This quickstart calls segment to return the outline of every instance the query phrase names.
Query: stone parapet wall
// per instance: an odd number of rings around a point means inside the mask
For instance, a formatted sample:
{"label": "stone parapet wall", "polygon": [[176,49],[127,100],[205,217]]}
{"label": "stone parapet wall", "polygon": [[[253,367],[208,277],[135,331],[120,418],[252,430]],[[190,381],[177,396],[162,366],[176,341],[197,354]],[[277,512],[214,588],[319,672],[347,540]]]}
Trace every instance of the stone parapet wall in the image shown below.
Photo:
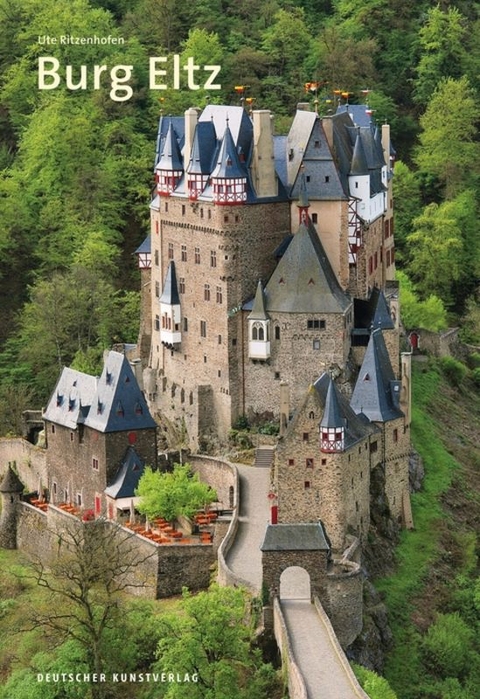
{"label": "stone parapet wall", "polygon": [[[236,467],[228,462],[211,457],[192,455],[188,459],[193,471],[196,472],[201,480],[207,483],[216,490],[219,502],[223,505],[223,509],[236,509],[238,505],[238,473]],[[233,494],[229,489],[233,487]]]}
{"label": "stone parapet wall", "polygon": [[47,476],[46,453],[45,449],[34,445],[20,437],[13,438],[0,438],[0,482],[6,472],[9,463],[13,466],[26,489],[31,492],[38,490],[40,481],[44,487],[47,485]]}
{"label": "stone parapet wall", "polygon": [[288,677],[288,693],[289,699],[308,699],[308,695],[305,683],[302,675],[295,661],[291,644],[288,632],[278,599],[276,597],[273,603],[274,633],[277,645],[281,653],[283,666],[286,670]]}
{"label": "stone parapet wall", "polygon": [[360,699],[370,699],[361,687],[340,645],[338,637],[335,632],[330,620],[317,597],[314,597],[314,603],[317,611],[329,636],[331,645],[332,645],[344,670],[344,674],[348,677],[352,687],[353,694]]}
{"label": "stone parapet wall", "polygon": [[343,561],[335,560],[329,567],[325,583],[325,595],[320,598],[340,644],[344,648],[351,644],[362,630],[363,606],[363,574],[359,564],[349,561]]}

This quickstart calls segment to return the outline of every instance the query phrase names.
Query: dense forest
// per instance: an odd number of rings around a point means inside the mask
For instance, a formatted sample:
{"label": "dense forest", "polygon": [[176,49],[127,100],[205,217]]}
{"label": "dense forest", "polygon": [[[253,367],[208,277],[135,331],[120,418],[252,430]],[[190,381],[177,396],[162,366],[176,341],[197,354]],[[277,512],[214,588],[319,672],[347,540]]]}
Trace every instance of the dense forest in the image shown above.
{"label": "dense forest", "polygon": [[[286,133],[298,101],[315,103],[321,115],[333,112],[340,101],[368,102],[378,123],[390,122],[396,153],[394,182],[397,261],[404,324],[437,330],[459,324],[464,342],[480,346],[480,240],[477,223],[480,200],[480,124],[477,108],[480,85],[480,1],[389,0],[208,0],[180,3],[170,0],[0,0],[0,369],[0,435],[18,433],[22,409],[43,406],[63,365],[97,373],[103,350],[116,342],[135,342],[138,330],[139,280],[132,254],[147,234],[156,131],[159,114],[181,114],[185,108],[215,102],[239,105],[240,96],[255,107],[273,110],[277,132]],[[422,696],[474,699],[479,669],[469,677],[460,646],[450,650],[445,638],[463,639],[470,658],[479,654],[473,639],[478,630],[478,587],[473,584],[473,552],[462,570],[470,578],[456,581],[446,614],[425,637],[424,666],[415,655],[415,684],[425,672],[441,669],[442,688],[425,679]],[[151,90],[149,83],[149,56],[167,56],[166,70],[171,72],[175,53],[183,66],[190,56],[200,65],[221,65],[220,90],[211,91],[183,89]],[[131,98],[122,102],[110,98],[109,70],[114,65],[133,65]],[[56,90],[38,90],[38,60],[43,55],[58,59],[62,81]],[[45,43],[44,38],[66,35],[81,37],[123,37],[124,43],[84,45]],[[72,66],[74,84],[80,81],[79,66],[87,66],[88,89],[66,89],[63,78],[66,65]],[[248,657],[254,696],[264,696],[271,678],[256,676],[256,658]],[[467,632],[455,616],[464,602],[469,611]],[[107,65],[97,90],[91,75],[94,65]],[[152,663],[156,653],[144,637],[144,651]],[[445,658],[435,656],[437,647],[447,648]],[[136,614],[143,619],[150,613],[140,606]],[[399,696],[419,696],[412,687]],[[400,688],[408,672],[391,684]],[[127,647],[133,658],[143,649]],[[241,96],[234,86],[245,86]]]}
{"label": "dense forest", "polygon": [[[135,341],[138,321],[138,285],[132,253],[146,234],[156,128],[159,114],[180,114],[189,106],[214,102],[239,104],[235,86],[246,86],[243,97],[254,106],[273,110],[278,132],[288,129],[297,101],[316,101],[321,114],[333,111],[338,101],[368,101],[377,121],[391,123],[396,152],[395,187],[397,256],[405,323],[437,329],[461,322],[465,341],[480,343],[480,315],[478,293],[480,246],[477,230],[479,151],[477,104],[480,85],[480,3],[389,0],[265,0],[199,0],[179,5],[171,0],[0,0],[0,293],[3,300],[0,315],[0,432],[16,431],[20,412],[27,405],[44,403],[62,365],[71,364],[82,370],[96,371],[103,349],[116,341]],[[167,75],[177,53],[183,66],[190,55],[198,65],[221,65],[220,91],[179,89],[151,90],[149,84],[149,56],[167,57]],[[133,65],[131,98],[122,102],[111,99],[108,72],[115,65]],[[60,86],[53,90],[39,90],[39,57],[51,56],[59,61]],[[45,38],[65,36],[123,38],[124,44],[79,45],[46,42]],[[79,83],[81,64],[87,66],[87,89],[66,89],[63,70],[72,65],[72,83]],[[99,90],[95,88],[90,73],[94,65],[107,65]],[[317,89],[305,89],[310,81]]]}

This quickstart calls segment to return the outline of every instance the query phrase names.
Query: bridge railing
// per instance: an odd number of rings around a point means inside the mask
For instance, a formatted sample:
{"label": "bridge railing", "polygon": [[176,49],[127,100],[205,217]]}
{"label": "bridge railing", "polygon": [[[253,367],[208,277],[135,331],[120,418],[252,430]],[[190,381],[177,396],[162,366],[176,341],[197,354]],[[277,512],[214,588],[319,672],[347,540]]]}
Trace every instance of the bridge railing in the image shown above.
{"label": "bridge railing", "polygon": [[287,670],[288,682],[289,699],[308,699],[307,689],[301,672],[295,660],[288,631],[278,598],[276,596],[273,604],[274,626],[274,633],[277,644],[281,654],[283,667]]}
{"label": "bridge railing", "polygon": [[340,644],[330,621],[318,597],[314,596],[314,604],[317,612],[329,638],[330,643],[334,652],[335,652],[342,667],[345,675],[351,685],[354,696],[356,696],[360,699],[370,699],[361,687],[350,665]]}

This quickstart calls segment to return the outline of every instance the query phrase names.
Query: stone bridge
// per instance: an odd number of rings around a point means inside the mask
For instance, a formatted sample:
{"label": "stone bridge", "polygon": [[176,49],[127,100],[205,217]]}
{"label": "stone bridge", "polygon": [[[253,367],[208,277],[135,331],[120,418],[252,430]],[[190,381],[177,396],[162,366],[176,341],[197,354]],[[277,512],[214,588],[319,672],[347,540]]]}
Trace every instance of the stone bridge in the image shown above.
{"label": "stone bridge", "polygon": [[[282,578],[279,596],[275,598],[273,606],[273,622],[274,632],[284,665],[288,668],[290,699],[368,699],[368,695],[361,689],[345,656],[327,615],[317,597],[312,605],[308,575],[304,570],[295,578],[295,569],[292,574]],[[268,468],[256,468],[238,465],[239,483],[238,516],[234,518],[230,531],[219,550],[219,581],[224,584],[245,585],[254,595],[260,595],[262,586],[262,553],[260,549],[270,517],[268,498],[270,475]]]}

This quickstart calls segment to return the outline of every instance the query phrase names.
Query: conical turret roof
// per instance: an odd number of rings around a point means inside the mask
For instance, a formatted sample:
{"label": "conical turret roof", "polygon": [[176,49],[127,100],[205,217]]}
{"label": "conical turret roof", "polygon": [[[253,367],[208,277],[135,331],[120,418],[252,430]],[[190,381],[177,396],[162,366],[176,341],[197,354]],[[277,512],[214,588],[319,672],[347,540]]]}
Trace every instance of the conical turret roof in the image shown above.
{"label": "conical turret roof", "polygon": [[257,287],[253,305],[252,310],[248,317],[249,320],[267,320],[268,318],[265,307],[265,300],[262,282],[259,280]]}
{"label": "conical turret roof", "polygon": [[369,174],[367,159],[360,132],[360,130],[358,130],[355,142],[349,175],[354,175],[361,176]]}
{"label": "conical turret roof", "polygon": [[353,409],[357,414],[362,413],[372,421],[379,422],[385,422],[404,416],[398,405],[398,399],[400,391],[400,382],[395,380],[395,378],[381,329],[377,329],[372,332],[350,403]]}
{"label": "conical turret roof", "polygon": [[183,171],[183,163],[176,135],[172,124],[170,123],[164,144],[163,149],[156,167],[157,170],[176,171]]}
{"label": "conical turret roof", "polygon": [[246,174],[240,163],[237,151],[229,126],[227,124],[220,148],[217,160],[217,164],[211,174],[212,178],[226,179],[229,178],[245,178]]}
{"label": "conical turret roof", "polygon": [[330,376],[329,378],[329,383],[326,396],[323,416],[320,422],[320,426],[325,428],[344,427],[346,421],[340,406],[336,386]]}
{"label": "conical turret roof", "polygon": [[6,472],[3,479],[0,484],[0,492],[5,493],[18,493],[23,492],[24,486],[17,475],[9,464]]}
{"label": "conical turret roof", "polygon": [[160,301],[162,303],[173,305],[181,304],[179,295],[174,261],[172,260],[169,264]]}

